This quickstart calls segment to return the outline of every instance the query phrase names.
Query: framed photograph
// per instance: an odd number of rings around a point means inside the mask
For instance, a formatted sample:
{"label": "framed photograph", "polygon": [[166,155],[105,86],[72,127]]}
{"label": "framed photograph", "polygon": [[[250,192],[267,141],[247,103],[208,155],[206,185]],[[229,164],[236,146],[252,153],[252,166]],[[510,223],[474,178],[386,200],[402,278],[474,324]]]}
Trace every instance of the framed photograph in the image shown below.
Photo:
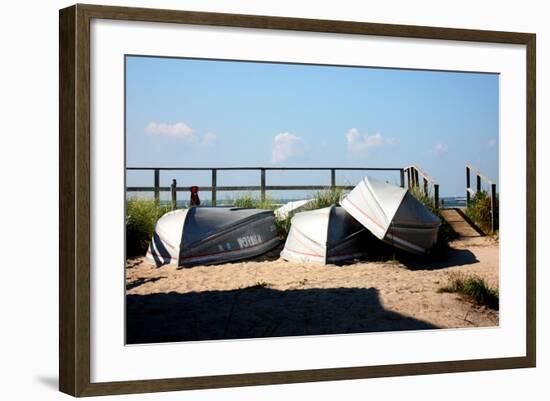
{"label": "framed photograph", "polygon": [[246,15],[82,5],[60,10],[60,391],[75,396],[86,396],[534,367],[536,363],[535,172],[535,34]]}

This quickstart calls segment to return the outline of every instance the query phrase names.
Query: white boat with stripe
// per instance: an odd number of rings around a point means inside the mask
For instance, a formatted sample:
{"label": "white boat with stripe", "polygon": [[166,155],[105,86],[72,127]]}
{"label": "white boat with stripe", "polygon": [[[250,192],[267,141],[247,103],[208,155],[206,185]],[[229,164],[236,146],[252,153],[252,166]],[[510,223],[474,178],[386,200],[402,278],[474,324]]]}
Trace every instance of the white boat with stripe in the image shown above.
{"label": "white boat with stripe", "polygon": [[342,207],[378,238],[391,245],[409,252],[417,254],[427,254],[435,244],[441,220],[406,189],[398,186],[376,180],[365,176],[361,181],[341,202]]}

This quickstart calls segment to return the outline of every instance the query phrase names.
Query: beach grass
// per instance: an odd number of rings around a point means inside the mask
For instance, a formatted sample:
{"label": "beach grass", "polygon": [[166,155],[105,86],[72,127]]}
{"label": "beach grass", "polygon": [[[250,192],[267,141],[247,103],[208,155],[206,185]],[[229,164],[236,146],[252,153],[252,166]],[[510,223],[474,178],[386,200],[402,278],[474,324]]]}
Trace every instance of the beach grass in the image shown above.
{"label": "beach grass", "polygon": [[276,215],[275,220],[275,227],[276,225],[278,235],[281,240],[286,240],[286,236],[287,237],[290,230],[292,217],[294,216],[294,213],[289,213],[283,218],[278,218]]}
{"label": "beach grass", "polygon": [[146,252],[153,234],[155,225],[158,219],[172,209],[168,206],[164,206],[157,204],[154,200],[132,197],[126,200],[126,254],[127,258],[138,256],[143,256]]}
{"label": "beach grass", "polygon": [[431,194],[429,190],[427,194],[426,194],[423,189],[417,186],[415,186],[411,188],[410,187],[409,192],[427,208],[433,213],[437,215],[439,214],[439,209],[435,207],[433,199]]}
{"label": "beach grass", "polygon": [[499,291],[497,287],[490,287],[483,278],[473,275],[468,275],[456,272],[449,274],[448,283],[447,285],[438,289],[438,293],[460,293],[468,298],[478,305],[486,306],[497,311],[499,308]]}
{"label": "beach grass", "polygon": [[[490,234],[494,234],[491,230],[491,198],[487,192],[483,190],[477,192],[470,201],[467,207],[465,212],[468,218],[469,218],[485,233]],[[497,198],[496,204],[498,205],[498,193]],[[498,206],[497,208],[497,214],[498,212]]]}
{"label": "beach grass", "polygon": [[343,190],[339,188],[327,188],[327,189],[319,191],[314,195],[313,200],[305,205],[304,210],[314,210],[323,208],[335,205],[338,205],[343,194]]}
{"label": "beach grass", "polygon": [[234,207],[243,208],[253,208],[273,210],[279,206],[271,197],[266,195],[265,199],[263,200],[257,198],[252,195],[247,193],[248,194],[243,194],[231,201],[229,201]]}

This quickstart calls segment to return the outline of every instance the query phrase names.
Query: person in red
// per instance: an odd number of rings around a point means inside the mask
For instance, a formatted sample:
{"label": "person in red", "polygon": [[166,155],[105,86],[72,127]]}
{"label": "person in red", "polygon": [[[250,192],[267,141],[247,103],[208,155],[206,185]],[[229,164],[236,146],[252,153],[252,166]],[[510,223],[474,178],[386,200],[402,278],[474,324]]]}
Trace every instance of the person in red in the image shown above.
{"label": "person in red", "polygon": [[191,193],[190,202],[190,206],[198,206],[200,205],[200,201],[198,193],[199,191],[199,187],[197,186],[192,186],[188,189]]}

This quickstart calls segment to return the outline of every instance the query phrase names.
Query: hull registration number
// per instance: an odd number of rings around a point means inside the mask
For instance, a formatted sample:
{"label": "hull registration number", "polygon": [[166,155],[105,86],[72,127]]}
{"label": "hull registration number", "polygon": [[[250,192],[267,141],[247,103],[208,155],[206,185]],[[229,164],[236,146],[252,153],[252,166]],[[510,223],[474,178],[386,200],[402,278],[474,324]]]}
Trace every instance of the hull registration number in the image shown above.
{"label": "hull registration number", "polygon": [[257,245],[261,243],[262,239],[260,235],[256,234],[257,235],[252,235],[240,237],[237,239],[239,244],[240,248],[245,248]]}

